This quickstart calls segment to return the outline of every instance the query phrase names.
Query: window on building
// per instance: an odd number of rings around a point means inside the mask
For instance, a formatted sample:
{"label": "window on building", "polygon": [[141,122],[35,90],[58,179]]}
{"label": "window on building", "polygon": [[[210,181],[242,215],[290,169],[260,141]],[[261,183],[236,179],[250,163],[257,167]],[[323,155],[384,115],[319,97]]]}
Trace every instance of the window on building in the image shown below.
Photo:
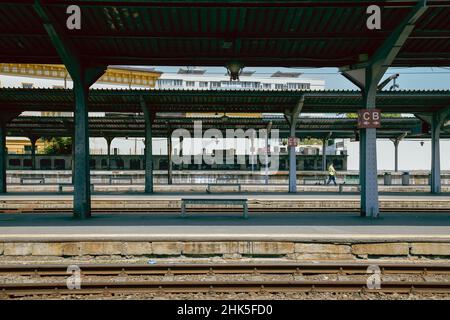
{"label": "window on building", "polygon": [[286,89],[287,87],[287,85],[283,84],[275,84],[275,89],[280,90]]}
{"label": "window on building", "polygon": [[40,162],[40,169],[45,170],[51,170],[52,168],[52,163],[51,159],[41,159]]}
{"label": "window on building", "polygon": [[124,169],[124,160],[122,159],[113,159],[112,162],[114,167],[118,169]]}
{"label": "window on building", "polygon": [[160,79],[158,80],[157,80],[159,88],[160,87],[181,87],[183,83],[183,81],[178,79]]}
{"label": "window on building", "polygon": [[141,165],[141,161],[138,159],[131,159],[130,162],[130,169],[133,170],[140,170]]}
{"label": "window on building", "polygon": [[271,89],[272,88],[272,84],[264,83],[263,86],[264,89]]}
{"label": "window on building", "polygon": [[308,83],[288,83],[287,86],[288,89],[293,90],[305,90],[310,89],[310,84]]}
{"label": "window on building", "polygon": [[9,159],[9,166],[14,167],[12,166],[16,167],[19,167],[21,165],[20,160],[21,159]]}
{"label": "window on building", "polygon": [[22,83],[22,88],[27,89],[32,89],[33,87],[33,83]]}
{"label": "window on building", "polygon": [[54,166],[56,170],[64,170],[65,168],[65,160],[63,159],[55,159],[54,162]]}
{"label": "window on building", "polygon": [[211,89],[212,88],[217,88],[221,87],[221,83],[218,81],[214,81],[210,82]]}
{"label": "window on building", "polygon": [[31,168],[32,166],[32,160],[30,159],[24,159],[23,162],[23,167],[26,168]]}
{"label": "window on building", "polygon": [[204,88],[208,87],[208,82],[201,81],[200,83],[199,81],[199,86],[200,88]]}
{"label": "window on building", "polygon": [[195,87],[195,81],[186,81],[186,87]]}
{"label": "window on building", "polygon": [[254,82],[244,81],[246,82],[241,82],[241,87],[244,88],[249,88],[256,89],[260,88],[260,83],[258,82]]}

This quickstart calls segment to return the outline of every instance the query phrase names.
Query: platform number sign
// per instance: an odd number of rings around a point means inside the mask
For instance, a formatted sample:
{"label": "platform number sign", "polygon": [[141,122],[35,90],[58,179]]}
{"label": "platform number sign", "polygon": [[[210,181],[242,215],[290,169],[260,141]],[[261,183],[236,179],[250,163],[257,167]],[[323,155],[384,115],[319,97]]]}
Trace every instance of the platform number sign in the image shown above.
{"label": "platform number sign", "polygon": [[298,144],[298,139],[295,137],[289,137],[288,140],[288,146],[291,147],[296,147]]}
{"label": "platform number sign", "polygon": [[380,128],[381,126],[381,111],[378,109],[362,109],[358,111],[358,128]]}

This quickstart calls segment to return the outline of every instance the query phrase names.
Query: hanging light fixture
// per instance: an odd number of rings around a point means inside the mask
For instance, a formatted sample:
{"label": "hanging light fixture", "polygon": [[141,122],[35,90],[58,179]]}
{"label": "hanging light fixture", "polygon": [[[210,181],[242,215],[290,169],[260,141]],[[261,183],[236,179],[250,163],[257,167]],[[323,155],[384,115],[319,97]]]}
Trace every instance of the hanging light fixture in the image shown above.
{"label": "hanging light fixture", "polygon": [[223,122],[227,122],[229,118],[226,114],[227,113],[224,113],[221,118],[222,123]]}
{"label": "hanging light fixture", "polygon": [[230,81],[236,80],[237,81],[239,80],[239,76],[241,73],[244,67],[243,64],[238,61],[230,61],[226,66],[228,75],[230,75]]}

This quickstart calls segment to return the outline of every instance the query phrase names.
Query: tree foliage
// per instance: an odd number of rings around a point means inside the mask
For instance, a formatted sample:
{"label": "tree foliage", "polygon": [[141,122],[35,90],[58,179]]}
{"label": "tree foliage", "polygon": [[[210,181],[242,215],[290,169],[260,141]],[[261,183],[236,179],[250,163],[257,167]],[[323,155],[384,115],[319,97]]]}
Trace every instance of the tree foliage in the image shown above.
{"label": "tree foliage", "polygon": [[43,151],[43,153],[48,155],[53,154],[71,154],[72,152],[72,139],[69,137],[54,137],[52,138],[46,138],[44,139],[45,143],[45,147]]}

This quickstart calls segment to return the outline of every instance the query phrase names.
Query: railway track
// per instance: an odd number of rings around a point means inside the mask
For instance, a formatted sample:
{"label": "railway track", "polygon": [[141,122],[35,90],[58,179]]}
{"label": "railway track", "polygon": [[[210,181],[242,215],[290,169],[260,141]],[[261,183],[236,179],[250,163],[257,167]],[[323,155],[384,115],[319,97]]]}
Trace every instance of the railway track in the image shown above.
{"label": "railway track", "polygon": [[[310,275],[329,274],[352,275],[369,275],[368,270],[370,265],[366,263],[292,263],[264,264],[167,264],[155,265],[133,264],[99,264],[79,265],[81,277],[90,276],[97,276],[94,281],[83,280],[80,289],[70,290],[67,286],[66,280],[71,274],[67,272],[67,265],[0,265],[0,276],[30,276],[39,281],[9,283],[4,281],[0,282],[0,298],[8,298],[34,296],[93,295],[133,294],[154,293],[235,293],[258,292],[264,293],[305,292],[313,293],[320,292],[400,293],[405,294],[413,293],[450,294],[450,281],[420,281],[382,282],[380,289],[368,289],[366,281],[325,281],[321,280],[303,281],[278,281],[268,280],[246,281],[239,280],[221,281],[211,281],[207,278],[196,281],[137,281],[135,276],[200,275],[229,275],[233,274],[274,275]],[[382,263],[377,265],[382,275],[392,274],[425,275],[450,275],[450,264],[442,264]],[[106,277],[108,281],[98,280]]]}
{"label": "railway track", "polygon": [[172,293],[248,293],[252,292],[267,293],[303,292],[308,293],[330,292],[337,293],[345,292],[372,293],[384,293],[419,294],[423,293],[436,294],[450,294],[450,282],[382,282],[378,289],[369,289],[366,281],[226,281],[181,281],[177,282],[171,281],[164,282],[154,281],[126,281],[122,282],[103,281],[99,282],[83,282],[79,289],[68,289],[66,282],[52,283],[14,283],[0,284],[0,296],[6,298],[42,295],[111,295],[115,294]]}
{"label": "railway track", "polygon": [[[368,274],[368,268],[374,264],[362,263],[225,263],[219,264],[95,264],[77,265],[80,269],[82,275],[95,275],[108,276],[131,275],[141,276],[146,275],[185,275],[189,274],[206,275],[237,274],[283,274],[304,275],[327,274],[338,274],[345,275]],[[381,274],[409,274],[432,275],[437,274],[450,275],[450,264],[438,263],[377,263],[376,266],[378,267]],[[34,265],[0,265],[0,276],[7,274],[21,276],[67,276],[67,265],[36,264]]]}

